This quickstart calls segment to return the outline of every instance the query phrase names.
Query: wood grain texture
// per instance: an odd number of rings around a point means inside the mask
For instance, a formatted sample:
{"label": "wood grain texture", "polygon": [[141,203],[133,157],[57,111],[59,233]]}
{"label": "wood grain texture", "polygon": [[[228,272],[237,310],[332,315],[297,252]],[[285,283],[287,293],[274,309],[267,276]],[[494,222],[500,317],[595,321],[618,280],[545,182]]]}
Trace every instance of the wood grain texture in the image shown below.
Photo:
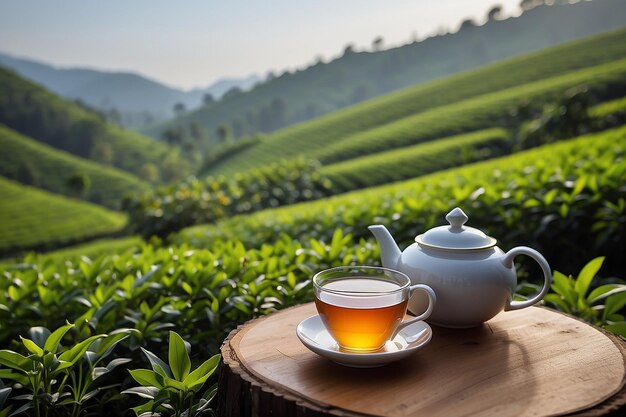
{"label": "wood grain texture", "polygon": [[622,340],[576,319],[548,309],[534,307],[500,314],[482,326],[471,329],[456,330],[433,327],[434,335],[430,344],[405,360],[379,368],[357,369],[340,366],[309,351],[296,337],[295,330],[300,321],[316,313],[313,304],[306,304],[251,321],[232,332],[222,347],[224,361],[218,396],[218,410],[222,416],[253,415],[338,416],[371,415],[394,416],[534,416],[578,413],[601,414],[622,409],[625,405],[626,345]]}

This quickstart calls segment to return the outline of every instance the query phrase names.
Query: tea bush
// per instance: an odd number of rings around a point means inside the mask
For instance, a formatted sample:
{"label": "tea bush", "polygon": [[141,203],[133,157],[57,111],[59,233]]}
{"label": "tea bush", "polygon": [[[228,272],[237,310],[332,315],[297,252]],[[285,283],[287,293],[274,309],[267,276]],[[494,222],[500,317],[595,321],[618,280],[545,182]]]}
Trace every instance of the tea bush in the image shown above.
{"label": "tea bush", "polygon": [[[161,412],[166,415],[187,411],[193,415],[209,408],[216,386],[201,387],[215,370],[218,358],[214,355],[228,331],[247,320],[291,305],[312,301],[311,275],[318,270],[341,265],[379,265],[378,246],[362,239],[358,241],[336,229],[328,241],[294,239],[284,234],[272,245],[263,245],[258,249],[247,249],[237,240],[215,242],[212,249],[196,249],[186,245],[163,248],[147,244],[113,256],[59,260],[29,256],[19,265],[0,267],[0,339],[0,396],[0,413],[7,414],[17,408],[3,409],[3,401],[26,401],[23,410],[27,411],[34,407],[52,411],[49,416],[76,416],[85,412],[119,414],[132,408],[136,413]],[[619,313],[626,285],[621,281],[591,290],[589,301],[605,311],[601,324],[613,331],[624,333],[623,317]],[[587,268],[579,275],[586,284],[581,294],[587,292],[597,271]],[[138,404],[134,394],[149,400]],[[129,375],[121,371],[121,365],[130,370]],[[547,300],[559,300],[553,292]],[[141,385],[135,387],[128,375]],[[552,290],[560,288],[556,279]],[[24,395],[24,391],[40,395]],[[183,339],[191,345],[186,349]]]}
{"label": "tea bush", "polygon": [[269,207],[274,207],[323,197],[330,193],[330,182],[320,174],[318,162],[301,158],[294,161],[285,161],[230,177],[207,178],[206,180],[199,180],[193,177],[174,185],[161,188],[154,192],[131,197],[126,199],[123,204],[124,208],[129,214],[130,219],[129,224],[132,231],[147,236],[155,235],[163,237],[186,226],[202,223],[209,223],[234,214],[250,212]]}
{"label": "tea bush", "polygon": [[534,247],[544,254],[553,267],[566,272],[581,268],[583,260],[602,255],[607,255],[606,267],[608,273],[618,275],[624,268],[626,221],[626,128],[618,128],[447,171],[440,172],[404,182],[349,193],[314,202],[264,211],[221,221],[216,226],[200,226],[186,229],[174,238],[174,242],[187,242],[204,248],[227,236],[236,236],[253,248],[272,241],[277,234],[284,233],[304,239],[313,238],[325,240],[337,228],[358,238],[370,236],[366,226],[376,223],[385,224],[402,245],[409,244],[417,234],[445,222],[444,217],[455,206],[461,206],[469,215],[469,225],[479,228],[497,238],[504,249],[521,244]]}
{"label": "tea bush", "polygon": [[626,97],[622,97],[622,98],[609,101],[598,105],[591,108],[589,112],[591,118],[595,120],[595,124],[601,127],[613,127],[626,124]]}
{"label": "tea bush", "polygon": [[[326,242],[314,240],[298,242],[289,236],[283,236],[271,245],[263,245],[256,249],[247,249],[237,240],[218,242],[210,249],[198,249],[185,245],[165,248],[148,244],[114,255],[104,255],[94,259],[82,258],[58,259],[27,256],[21,264],[0,266],[0,348],[18,350],[17,354],[29,354],[27,345],[20,342],[20,336],[26,336],[34,328],[61,329],[69,321],[73,323],[63,355],[83,343],[123,332],[128,335],[115,349],[112,361],[127,357],[129,369],[145,368],[139,364],[146,363],[140,351],[145,351],[150,362],[171,355],[165,342],[170,331],[174,331],[191,344],[191,363],[205,363],[215,352],[228,332],[247,320],[284,307],[312,300],[311,275],[319,269],[348,264],[377,264],[379,256],[377,247],[363,240],[357,242],[350,236],[338,231]],[[100,407],[103,401],[114,409],[124,410],[134,406],[133,400],[118,393],[129,386],[128,378],[117,373],[103,391],[86,399],[81,407]],[[0,378],[6,386],[9,372],[0,352]],[[163,385],[154,384],[153,388],[143,394],[156,396]],[[56,396],[50,406],[63,406]],[[210,397],[210,390],[197,399]],[[146,404],[136,409],[145,411]]]}

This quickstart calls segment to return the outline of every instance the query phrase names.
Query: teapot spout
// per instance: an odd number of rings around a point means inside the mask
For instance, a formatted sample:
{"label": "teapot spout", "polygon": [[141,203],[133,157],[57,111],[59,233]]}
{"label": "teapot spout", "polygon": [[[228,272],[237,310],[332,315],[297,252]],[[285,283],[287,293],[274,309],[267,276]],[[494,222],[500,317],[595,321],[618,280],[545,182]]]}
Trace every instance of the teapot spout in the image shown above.
{"label": "teapot spout", "polygon": [[384,225],[370,225],[368,228],[374,235],[379,245],[382,263],[383,267],[394,268],[397,264],[401,256],[401,252],[395,241],[389,231]]}

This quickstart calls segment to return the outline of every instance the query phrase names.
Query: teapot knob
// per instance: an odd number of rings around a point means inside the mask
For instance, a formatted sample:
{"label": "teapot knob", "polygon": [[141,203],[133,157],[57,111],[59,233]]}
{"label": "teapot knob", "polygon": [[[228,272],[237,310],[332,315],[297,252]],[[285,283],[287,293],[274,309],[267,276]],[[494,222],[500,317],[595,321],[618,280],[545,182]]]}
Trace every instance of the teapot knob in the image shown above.
{"label": "teapot knob", "polygon": [[468,220],[468,216],[463,212],[463,210],[458,207],[456,207],[446,215],[446,220],[451,224],[451,230],[460,230],[463,226]]}

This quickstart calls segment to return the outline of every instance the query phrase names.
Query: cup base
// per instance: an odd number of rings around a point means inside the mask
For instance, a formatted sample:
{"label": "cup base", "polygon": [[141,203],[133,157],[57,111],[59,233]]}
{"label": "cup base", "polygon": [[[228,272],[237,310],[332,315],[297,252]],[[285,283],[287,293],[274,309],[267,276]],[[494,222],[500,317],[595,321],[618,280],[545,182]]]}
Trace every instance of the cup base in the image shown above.
{"label": "cup base", "polygon": [[380,352],[384,350],[385,344],[384,344],[377,348],[351,348],[338,345],[338,350],[341,352],[356,354],[363,353],[363,354],[374,353]]}

